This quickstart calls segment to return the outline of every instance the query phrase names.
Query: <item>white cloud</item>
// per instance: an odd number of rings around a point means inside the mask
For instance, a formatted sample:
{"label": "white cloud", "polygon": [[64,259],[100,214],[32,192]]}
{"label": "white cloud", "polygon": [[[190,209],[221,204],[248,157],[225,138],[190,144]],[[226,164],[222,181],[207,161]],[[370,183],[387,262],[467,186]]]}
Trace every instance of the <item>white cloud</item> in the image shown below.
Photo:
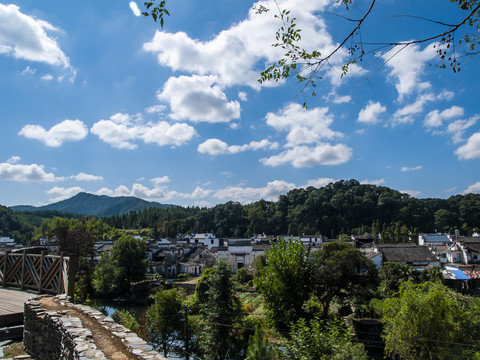
{"label": "white cloud", "polygon": [[218,82],[218,77],[212,76],[181,76],[179,77],[170,77],[165,84],[161,92],[158,93],[158,99],[169,103],[172,112],[169,116],[175,120],[189,120],[195,122],[208,122],[212,123],[227,122],[231,120],[240,118],[240,104],[236,101],[229,101]]}
{"label": "white cloud", "polygon": [[19,162],[22,159],[18,156],[14,156],[10,157],[7,161],[7,163],[11,164],[15,164]]}
{"label": "white cloud", "polygon": [[240,91],[238,94],[238,96],[240,100],[245,102],[246,101],[248,100],[248,97],[246,92],[244,91]]}
{"label": "white cloud", "polygon": [[198,146],[198,151],[201,153],[205,153],[213,156],[218,155],[234,154],[245,151],[249,150],[270,149],[278,149],[278,143],[274,142],[273,143],[265,139],[260,141],[253,141],[248,144],[242,145],[235,145],[229,146],[224,142],[218,139],[208,139],[203,143]]}
{"label": "white cloud", "polygon": [[53,80],[53,75],[49,74],[46,74],[42,76],[41,79],[46,81],[50,81]]}
{"label": "white cloud", "polygon": [[96,181],[103,180],[103,177],[84,173],[82,172],[78,173],[80,174],[70,176],[70,179],[73,179],[79,181]]}
{"label": "white cloud", "polygon": [[457,120],[449,124],[447,128],[446,133],[452,135],[452,140],[454,143],[458,143],[464,141],[463,136],[466,130],[472,126],[476,124],[477,120],[480,118],[479,114],[469,119],[461,120]]}
{"label": "white cloud", "polygon": [[270,201],[276,201],[280,195],[284,194],[292,189],[297,188],[295,184],[286,182],[281,180],[276,180],[271,182],[268,182],[266,186],[258,188],[248,187],[230,186],[215,192],[214,197],[223,201],[228,200],[237,201],[241,203],[248,203],[262,199]]}
{"label": "white cloud", "polygon": [[36,69],[33,69],[29,67],[31,66],[27,66],[22,72],[21,74],[24,75],[28,74],[32,74],[32,75],[36,73]]}
{"label": "white cloud", "polygon": [[102,195],[111,196],[115,193],[113,191],[105,187],[102,188],[97,191],[93,193],[96,195]]}
{"label": "white cloud", "polygon": [[48,131],[39,125],[25,125],[18,134],[29,138],[38,140],[51,147],[58,147],[69,141],[78,141],[83,139],[87,136],[88,132],[87,126],[81,120],[69,120],[67,119],[54,126]]}
{"label": "white cloud", "polygon": [[[265,62],[270,63],[282,57],[284,49],[270,46],[276,42],[275,35],[282,22],[271,14],[276,11],[270,1],[257,2],[273,10],[259,16],[252,7],[246,19],[221,32],[209,40],[204,42],[190,38],[185,32],[170,33],[163,31],[156,31],[152,41],[144,44],[144,50],[156,54],[159,64],[178,70],[200,75],[215,75],[220,77],[227,86],[242,84],[258,89],[260,85],[257,81],[259,72],[257,66],[264,66]],[[332,51],[335,46],[322,18],[318,16],[318,12],[326,9],[331,1],[291,0],[277,2],[281,8],[292,10],[291,16],[296,18],[297,27],[302,29],[302,40],[299,45],[310,50],[318,50],[324,53]],[[330,61],[333,67],[342,62],[343,51],[339,51]],[[336,77],[340,77],[337,72]]]}
{"label": "white cloud", "polygon": [[407,167],[405,166],[401,168],[401,170],[402,172],[417,171],[423,168],[422,167],[420,164],[419,166],[413,167]]}
{"label": "white cloud", "polygon": [[333,122],[333,115],[328,114],[329,109],[327,107],[321,108],[305,109],[300,104],[294,103],[289,103],[281,110],[276,114],[272,113],[268,113],[265,118],[268,125],[279,131],[287,131],[287,146],[295,146],[301,144],[309,144],[318,142],[323,139],[332,139],[344,136],[341,132],[333,131],[330,127]]}
{"label": "white cloud", "polygon": [[135,1],[131,1],[129,4],[129,6],[132,11],[134,15],[138,17],[141,16],[141,12],[136,2]]}
{"label": "white cloud", "polygon": [[308,181],[302,188],[307,188],[311,186],[315,187],[316,188],[320,188],[325,186],[336,181],[335,179],[329,178],[316,178],[318,179],[313,179]]}
{"label": "white cloud", "polygon": [[60,187],[55,187],[45,192],[48,194],[56,197],[50,199],[51,202],[56,202],[64,200],[69,198],[79,193],[84,191],[82,188],[78,187],[72,187],[68,188]]}
{"label": "white cloud", "polygon": [[157,185],[170,182],[170,180],[168,176],[162,176],[164,177],[159,177],[151,179],[152,182],[156,185]]}
{"label": "white cloud", "polygon": [[19,7],[13,4],[5,5],[0,3],[0,54],[6,54],[14,57],[14,58],[46,63],[53,66],[59,66],[65,68],[71,68],[68,57],[61,50],[56,38],[47,35],[47,32],[59,32],[57,28],[45,21],[31,17],[21,12]]}
{"label": "white cloud", "polygon": [[43,165],[32,164],[28,165],[20,164],[13,164],[8,162],[6,163],[0,163],[0,180],[10,180],[24,182],[29,181],[52,182],[59,180],[64,180],[61,178],[56,178],[54,174],[45,172]]}
{"label": "white cloud", "polygon": [[146,143],[154,143],[160,146],[171,145],[182,145],[189,141],[195,134],[195,129],[187,124],[181,123],[170,124],[166,121],[142,123],[141,119],[133,117],[127,114],[118,113],[110,117],[110,120],[101,120],[94,124],[91,129],[91,133],[96,135],[103,141],[109,144],[113,147],[123,149],[136,149],[138,145],[133,142],[140,140]]}
{"label": "white cloud", "polygon": [[480,158],[480,132],[476,132],[468,139],[467,143],[462,146],[459,147],[455,152],[455,153],[458,157],[460,160]]}
{"label": "white cloud", "polygon": [[443,122],[451,119],[460,117],[464,115],[464,108],[457,106],[451,106],[453,107],[443,110],[445,111],[439,112],[438,110],[434,110],[428,113],[424,121],[424,126],[431,128],[437,128],[444,124]]}
{"label": "white cloud", "polygon": [[462,194],[467,194],[472,193],[476,194],[480,193],[480,181],[474,184],[470,185],[467,189],[462,192]]}
{"label": "white cloud", "polygon": [[313,147],[305,146],[298,146],[268,158],[264,158],[260,160],[264,165],[275,167],[288,163],[297,168],[311,167],[317,165],[337,165],[342,164],[350,160],[352,153],[352,149],[343,144],[332,145],[323,143],[321,143]]}
{"label": "white cloud", "polygon": [[342,96],[338,95],[335,91],[331,91],[328,95],[326,95],[323,97],[325,100],[333,102],[335,104],[342,104],[351,102],[352,98],[350,95],[346,95]]}
{"label": "white cloud", "polygon": [[385,179],[381,178],[383,179],[373,179],[375,180],[364,179],[363,181],[359,182],[364,185],[370,184],[371,185],[376,185],[376,186],[380,185],[384,185],[386,183]]}
{"label": "white cloud", "polygon": [[[400,100],[405,96],[417,91],[427,89],[432,85],[428,82],[422,82],[420,79],[424,72],[425,64],[437,55],[435,44],[431,44],[422,50],[421,50],[419,45],[411,45],[405,48],[390,59],[390,60],[384,64],[391,69],[390,76],[394,81]],[[396,46],[384,56],[388,58],[400,50],[401,46]]]}
{"label": "white cloud", "polygon": [[420,113],[424,110],[424,106],[429,102],[436,100],[436,97],[431,93],[427,93],[419,96],[414,102],[403,107],[396,111],[393,116],[393,120],[392,125],[401,124],[409,124],[413,123],[415,119],[414,116]]}
{"label": "white cloud", "polygon": [[412,197],[418,197],[422,194],[421,193],[420,191],[412,190],[400,190],[400,193],[402,193],[410,195]]}
{"label": "white cloud", "polygon": [[145,109],[145,112],[148,113],[164,113],[167,107],[164,105],[154,105]]}
{"label": "white cloud", "polygon": [[386,107],[379,102],[373,102],[371,99],[366,106],[366,107],[362,109],[359,113],[357,121],[362,123],[373,124],[377,124],[382,120],[378,117],[382,114],[386,112]]}

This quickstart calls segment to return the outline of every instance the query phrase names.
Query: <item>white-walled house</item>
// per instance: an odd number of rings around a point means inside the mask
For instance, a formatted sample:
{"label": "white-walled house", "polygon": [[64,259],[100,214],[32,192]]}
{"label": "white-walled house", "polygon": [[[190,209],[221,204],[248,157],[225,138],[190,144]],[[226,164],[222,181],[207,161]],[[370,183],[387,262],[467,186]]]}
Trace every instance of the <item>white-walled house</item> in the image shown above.
{"label": "white-walled house", "polygon": [[202,245],[207,246],[209,250],[210,249],[214,247],[218,247],[222,245],[223,245],[223,239],[216,238],[213,234],[209,233],[203,233],[201,234],[191,234],[189,237],[189,244],[194,245]]}
{"label": "white-walled house", "polygon": [[434,234],[419,234],[418,243],[418,245],[425,245],[430,247],[431,249],[431,245],[449,245],[453,243],[453,239],[452,239],[451,235],[436,233]]}
{"label": "white-walled house", "polygon": [[244,267],[248,268],[252,266],[255,255],[253,249],[253,245],[251,239],[227,239],[227,246],[222,246],[218,248],[218,256],[219,258],[227,260],[231,266],[232,271],[236,273],[238,269]]}

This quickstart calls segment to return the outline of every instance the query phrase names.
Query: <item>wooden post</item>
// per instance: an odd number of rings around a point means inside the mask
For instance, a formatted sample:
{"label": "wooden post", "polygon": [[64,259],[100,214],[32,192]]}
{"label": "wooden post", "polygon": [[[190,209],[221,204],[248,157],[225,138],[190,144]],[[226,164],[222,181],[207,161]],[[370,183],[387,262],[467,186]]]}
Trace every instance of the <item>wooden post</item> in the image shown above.
{"label": "wooden post", "polygon": [[24,290],[24,285],[25,271],[26,253],[26,249],[23,249],[22,258],[22,262],[21,279],[21,287],[20,285],[21,290]]}
{"label": "wooden post", "polygon": [[72,253],[70,254],[69,255],[69,262],[67,276],[67,290],[66,288],[67,298],[69,298],[72,303],[74,299],[75,285],[75,277],[77,269],[77,263],[76,254]]}
{"label": "wooden post", "polygon": [[42,293],[43,279],[43,267],[44,259],[48,252],[47,251],[43,251],[42,250],[40,259],[39,278],[39,284],[38,293],[40,294]]}
{"label": "wooden post", "polygon": [[2,286],[5,287],[6,287],[7,273],[7,263],[8,255],[10,252],[10,250],[5,250],[4,255],[3,273],[3,282]]}

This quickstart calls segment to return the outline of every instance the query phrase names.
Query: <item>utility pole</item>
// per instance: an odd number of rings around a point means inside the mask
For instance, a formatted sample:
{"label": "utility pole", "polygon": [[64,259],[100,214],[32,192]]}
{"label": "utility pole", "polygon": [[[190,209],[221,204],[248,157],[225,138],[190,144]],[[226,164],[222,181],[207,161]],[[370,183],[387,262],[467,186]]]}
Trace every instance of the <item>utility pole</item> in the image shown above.
{"label": "utility pole", "polygon": [[189,333],[188,328],[189,330],[188,317],[188,309],[186,305],[183,306],[184,310],[183,312],[184,316],[184,320],[183,318],[184,326],[184,339],[185,355],[185,359],[188,360],[189,360],[189,354],[190,350],[189,349]]}

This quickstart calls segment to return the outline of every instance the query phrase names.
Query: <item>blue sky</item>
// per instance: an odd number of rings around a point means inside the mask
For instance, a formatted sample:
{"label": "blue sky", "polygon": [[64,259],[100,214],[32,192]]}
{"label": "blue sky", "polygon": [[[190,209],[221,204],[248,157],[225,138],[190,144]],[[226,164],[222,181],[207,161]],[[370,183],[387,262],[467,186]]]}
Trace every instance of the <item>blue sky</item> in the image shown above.
{"label": "blue sky", "polygon": [[[231,200],[246,203],[261,199],[274,200],[294,188],[325,185],[332,181],[353,178],[361,182],[391,187],[416,197],[443,197],[480,191],[480,115],[478,58],[463,58],[460,73],[436,68],[437,56],[432,43],[413,45],[393,56],[397,48],[363,70],[369,59],[351,69],[343,79],[339,70],[347,55],[345,50],[339,51],[322,73],[314,99],[308,91],[299,95],[300,87],[294,80],[260,85],[257,80],[264,67],[282,56],[280,49],[272,46],[279,23],[275,1],[254,2],[233,0],[167,0],[170,13],[163,30],[152,19],[137,15],[144,2],[116,1],[26,0],[7,2],[0,0],[0,204],[9,206],[22,204],[42,205],[68,198],[81,191],[112,196],[136,196],[147,200],[184,205],[211,206]],[[438,32],[441,27],[417,18],[393,15],[425,16],[451,23],[465,15],[447,0],[423,1],[387,0],[375,5],[373,14],[360,33],[365,42],[408,40]],[[332,13],[359,18],[369,3],[360,1],[347,12],[328,0],[278,0],[279,8],[291,9],[302,31],[302,47],[328,52],[352,30],[352,23]],[[253,7],[262,4],[271,10],[257,15]],[[305,100],[309,108],[301,108]]]}

